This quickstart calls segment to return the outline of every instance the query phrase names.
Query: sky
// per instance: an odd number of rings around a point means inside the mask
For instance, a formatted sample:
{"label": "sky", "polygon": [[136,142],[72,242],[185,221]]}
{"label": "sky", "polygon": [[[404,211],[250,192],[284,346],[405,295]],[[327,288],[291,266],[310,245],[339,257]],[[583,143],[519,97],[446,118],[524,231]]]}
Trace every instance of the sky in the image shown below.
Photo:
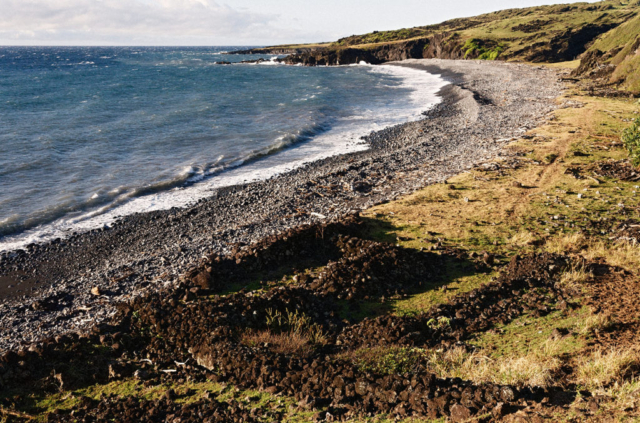
{"label": "sky", "polygon": [[558,3],[558,1],[530,0],[270,0],[0,0],[0,45],[163,45],[256,46],[295,43],[330,41],[346,36],[374,31],[396,29],[433,24],[452,18],[470,16],[503,9]]}

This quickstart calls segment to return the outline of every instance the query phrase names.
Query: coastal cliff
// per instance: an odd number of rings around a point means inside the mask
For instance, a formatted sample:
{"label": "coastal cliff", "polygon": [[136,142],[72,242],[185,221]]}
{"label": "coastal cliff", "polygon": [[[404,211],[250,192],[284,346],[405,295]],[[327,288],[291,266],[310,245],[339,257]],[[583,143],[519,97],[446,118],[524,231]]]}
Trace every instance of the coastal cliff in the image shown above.
{"label": "coastal cliff", "polygon": [[329,65],[352,64],[363,61],[373,64],[379,64],[391,61],[426,58],[504,60],[523,59],[528,62],[541,63],[549,63],[571,61],[586,51],[596,38],[618,26],[614,23],[592,24],[577,28],[569,29],[552,37],[548,42],[532,43],[507,53],[505,43],[490,39],[466,39],[457,32],[449,31],[435,34],[427,38],[363,47],[346,47],[309,49],[308,51],[291,53],[284,51],[280,54],[291,54],[283,60],[287,64],[320,65]]}

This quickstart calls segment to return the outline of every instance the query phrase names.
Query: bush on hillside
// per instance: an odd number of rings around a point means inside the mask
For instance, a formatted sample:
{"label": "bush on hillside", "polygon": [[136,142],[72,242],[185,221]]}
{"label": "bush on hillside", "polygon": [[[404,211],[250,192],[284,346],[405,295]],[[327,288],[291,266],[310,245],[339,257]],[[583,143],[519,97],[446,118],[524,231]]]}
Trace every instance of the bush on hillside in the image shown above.
{"label": "bush on hillside", "polygon": [[634,166],[640,167],[640,118],[634,120],[634,124],[624,130],[621,138],[626,147],[629,152],[630,159]]}
{"label": "bush on hillside", "polygon": [[506,47],[504,43],[500,43],[496,44],[492,41],[476,39],[468,39],[462,48],[465,53],[465,59],[470,56],[477,56],[477,59],[482,60],[496,60],[505,49]]}

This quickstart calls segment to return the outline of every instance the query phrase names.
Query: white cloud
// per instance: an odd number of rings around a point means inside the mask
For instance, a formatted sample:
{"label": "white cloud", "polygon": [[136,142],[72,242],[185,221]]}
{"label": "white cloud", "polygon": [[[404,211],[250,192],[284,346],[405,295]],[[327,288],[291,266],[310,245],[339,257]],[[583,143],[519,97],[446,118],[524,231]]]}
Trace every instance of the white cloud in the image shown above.
{"label": "white cloud", "polygon": [[0,0],[0,42],[6,44],[12,41],[19,43],[62,44],[74,43],[81,44],[111,43],[118,44],[169,44],[173,43],[210,44],[225,41],[258,43],[282,39],[296,38],[302,35],[280,29],[277,15],[238,10],[226,5],[221,5],[212,0]]}

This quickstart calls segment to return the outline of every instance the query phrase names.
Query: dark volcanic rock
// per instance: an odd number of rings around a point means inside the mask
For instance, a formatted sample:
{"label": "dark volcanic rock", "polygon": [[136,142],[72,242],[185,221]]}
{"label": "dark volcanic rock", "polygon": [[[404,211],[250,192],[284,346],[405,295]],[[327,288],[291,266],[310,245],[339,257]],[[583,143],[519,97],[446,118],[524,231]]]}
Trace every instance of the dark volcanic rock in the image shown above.
{"label": "dark volcanic rock", "polygon": [[[358,226],[358,220],[350,216],[345,221],[288,231],[257,247],[243,247],[219,258],[226,270],[232,274],[231,258],[238,268],[249,262],[259,267],[268,256],[278,262],[279,252],[290,260],[310,254],[303,246],[315,246],[338,256],[338,265],[317,277],[259,291],[242,291],[223,297],[195,296],[184,302],[185,293],[194,293],[187,280],[174,289],[139,297],[121,307],[110,326],[97,326],[87,335],[62,337],[0,356],[0,377],[9,388],[28,383],[53,392],[130,377],[157,385],[163,381],[210,380],[292,397],[304,408],[329,407],[323,418],[341,419],[371,414],[390,414],[396,416],[450,417],[454,421],[463,421],[478,414],[482,410],[492,410],[498,416],[521,398],[532,398],[531,391],[492,384],[477,385],[458,379],[439,379],[430,371],[426,355],[416,354],[411,370],[401,374],[397,372],[377,373],[361,366],[344,353],[379,345],[447,346],[465,339],[468,334],[485,331],[496,323],[505,323],[524,312],[548,313],[548,294],[560,295],[555,282],[567,263],[564,258],[549,254],[515,257],[497,280],[414,317],[386,316],[353,324],[339,319],[340,295],[349,292],[357,299],[369,290],[373,296],[430,279],[441,261],[434,259],[435,254],[410,251],[341,234]],[[83,399],[71,414],[57,413],[49,415],[49,421],[166,421],[247,421],[283,418],[278,412],[261,413],[233,402],[227,403],[203,399],[184,405],[178,404],[175,392],[169,390],[160,401],[106,398],[98,402]],[[285,312],[295,310],[323,329],[326,339],[305,353],[271,351],[270,345],[248,345],[241,340],[246,332],[272,330],[267,318],[274,311]],[[291,244],[299,247],[287,255]],[[216,274],[215,262],[209,272]]]}
{"label": "dark volcanic rock", "polygon": [[266,418],[275,421],[283,417],[281,413],[267,412],[257,408],[250,409],[238,402],[220,402],[212,400],[203,400],[183,405],[177,403],[168,397],[155,401],[139,400],[132,398],[123,399],[115,398],[108,398],[98,402],[85,397],[81,400],[81,406],[74,409],[72,414],[56,413],[48,414],[47,422],[103,422],[107,421],[151,423],[164,422],[217,422],[221,423],[234,422],[259,422]]}
{"label": "dark volcanic rock", "polygon": [[302,64],[307,66],[356,64],[362,62],[377,64],[408,59],[434,58],[449,59],[464,59],[465,53],[462,49],[463,42],[457,42],[449,37],[453,34],[441,33],[428,38],[383,45],[378,47],[363,49],[356,48],[322,49],[314,50],[298,54],[293,54],[283,59],[286,64]]}

